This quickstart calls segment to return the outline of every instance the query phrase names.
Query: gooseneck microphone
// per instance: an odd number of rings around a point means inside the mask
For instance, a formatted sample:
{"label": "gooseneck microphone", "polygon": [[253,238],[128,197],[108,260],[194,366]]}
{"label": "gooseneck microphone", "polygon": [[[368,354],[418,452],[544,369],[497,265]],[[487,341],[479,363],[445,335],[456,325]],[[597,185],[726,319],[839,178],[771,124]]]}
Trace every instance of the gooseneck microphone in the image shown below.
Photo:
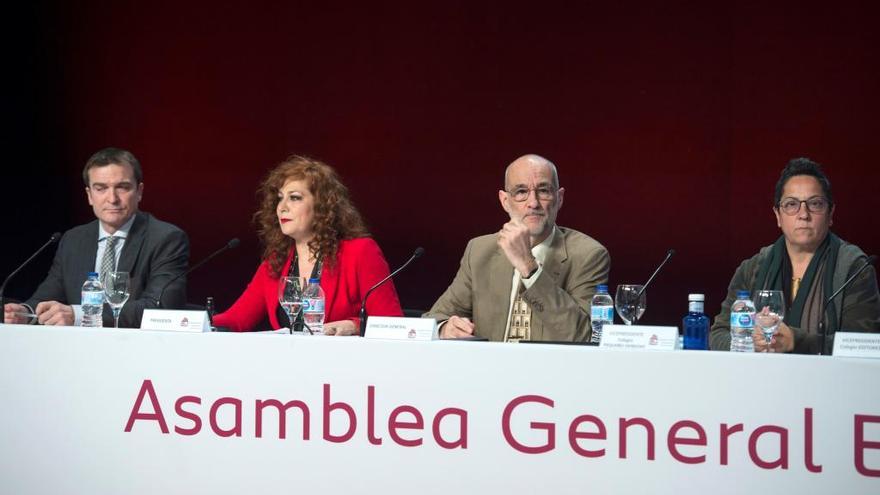
{"label": "gooseneck microphone", "polygon": [[180,278],[189,274],[220,254],[228,250],[233,249],[239,246],[240,242],[238,238],[233,238],[224,246],[208,256],[201,261],[184,272],[174,277],[164,285],[155,301],[158,308],[161,308],[161,299],[166,289],[174,282]]}
{"label": "gooseneck microphone", "polygon": [[4,295],[5,289],[9,281],[49,246],[55,243],[61,238],[60,232],[56,232],[51,235],[49,240],[45,243],[16,269],[7,276],[0,287],[0,308],[4,308],[5,304]]}
{"label": "gooseneck microphone", "polygon": [[381,286],[409,265],[413,261],[423,255],[425,250],[421,247],[417,247],[410,258],[405,263],[369,289],[364,296],[359,314],[360,320],[359,336],[363,337],[365,333],[367,318],[366,303],[368,298],[372,292]]}
{"label": "gooseneck microphone", "polygon": [[822,307],[822,311],[820,314],[819,328],[820,346],[818,355],[824,355],[826,352],[826,332],[825,317],[827,309],[833,299],[852,283],[854,279],[866,269],[875,263],[877,257],[875,254],[867,257],[865,261],[861,267],[840,286],[837,290],[833,292],[831,296],[826,299]]}
{"label": "gooseneck microphone", "polygon": [[[664,259],[655,270],[652,274],[648,280],[642,287],[637,294],[635,298],[637,302],[639,301],[641,296],[645,291],[649,285],[654,279],[659,272],[663,267],[675,253],[675,249],[669,249]],[[634,312],[633,320],[633,324],[637,323],[638,319],[638,310]]]}

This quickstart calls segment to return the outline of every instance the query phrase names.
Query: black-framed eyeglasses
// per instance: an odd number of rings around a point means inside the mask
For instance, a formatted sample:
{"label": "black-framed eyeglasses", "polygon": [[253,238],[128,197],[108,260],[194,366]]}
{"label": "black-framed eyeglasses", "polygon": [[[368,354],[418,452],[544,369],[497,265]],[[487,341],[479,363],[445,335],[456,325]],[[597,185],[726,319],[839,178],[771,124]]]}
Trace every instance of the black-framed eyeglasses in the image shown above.
{"label": "black-framed eyeglasses", "polygon": [[531,192],[534,191],[537,198],[544,201],[552,200],[555,196],[556,192],[555,188],[551,186],[542,186],[534,188],[528,188],[522,187],[511,190],[505,190],[512,198],[515,202],[523,202],[527,200]]}
{"label": "black-framed eyeglasses", "polygon": [[824,197],[816,196],[806,199],[808,200],[800,200],[796,198],[785,198],[781,200],[778,206],[779,210],[788,215],[795,215],[801,210],[801,204],[805,204],[807,209],[810,213],[819,214],[823,214],[827,213],[831,203]]}

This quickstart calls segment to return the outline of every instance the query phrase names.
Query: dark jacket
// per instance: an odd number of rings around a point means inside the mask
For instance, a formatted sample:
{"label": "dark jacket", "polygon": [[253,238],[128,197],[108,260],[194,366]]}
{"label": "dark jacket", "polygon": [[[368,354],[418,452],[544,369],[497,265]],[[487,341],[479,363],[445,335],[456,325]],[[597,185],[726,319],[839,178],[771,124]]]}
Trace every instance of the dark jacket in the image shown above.
{"label": "dark jacket", "polygon": [[[121,310],[119,322],[120,327],[139,327],[144,308],[157,308],[155,301],[164,285],[177,276],[185,272],[188,266],[189,244],[187,235],[176,226],[159,220],[147,213],[138,212],[123,246],[117,265],[117,270],[130,272],[131,296]],[[49,273],[26,304],[32,308],[42,301],[56,301],[66,304],[79,304],[81,300],[81,289],[88,273],[94,271],[98,244],[98,219],[89,223],[72,228],[62,236]],[[186,307],[186,277],[181,277],[166,289],[162,298],[162,307],[168,309]],[[104,326],[113,326],[113,317],[109,306],[105,305],[103,314]]]}
{"label": "dark jacket", "polygon": [[[828,314],[825,315],[825,325],[827,329],[826,348],[829,352],[832,348],[834,330],[876,332],[880,331],[880,297],[874,268],[867,268],[834,301],[834,316],[836,325],[829,325]],[[747,289],[750,293],[760,288],[755,287],[755,280],[760,266],[771,250],[772,245],[763,247],[755,256],[742,262],[736,271],[729,285],[727,296],[721,307],[721,311],[716,317],[710,332],[710,349],[715,350],[730,350],[730,307],[736,299],[736,291]],[[865,258],[865,253],[855,245],[842,241],[832,281],[832,287],[836,290],[861,266]],[[814,353],[819,346],[818,330],[814,328],[810,329],[792,327],[795,353]],[[807,286],[798,290],[810,290]]]}

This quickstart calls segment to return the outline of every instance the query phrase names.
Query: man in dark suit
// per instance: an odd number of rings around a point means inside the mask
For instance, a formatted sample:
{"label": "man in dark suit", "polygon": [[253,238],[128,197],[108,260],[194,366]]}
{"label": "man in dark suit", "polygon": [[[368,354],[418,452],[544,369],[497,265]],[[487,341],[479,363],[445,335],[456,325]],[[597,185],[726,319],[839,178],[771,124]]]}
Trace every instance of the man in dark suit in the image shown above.
{"label": "man in dark suit", "polygon": [[[156,301],[162,288],[175,277],[184,273],[188,266],[189,246],[187,235],[177,227],[138,210],[144,187],[141,166],[132,153],[121,149],[107,148],[94,154],[84,167],[83,176],[87,198],[98,220],[69,229],[62,237],[48,276],[24,304],[5,304],[5,323],[26,323],[34,321],[26,313],[36,313],[35,320],[44,325],[78,325],[82,315],[79,306],[82,286],[89,272],[95,271],[103,275],[110,271],[124,271],[130,274],[130,298],[122,308],[119,319],[119,327],[139,327],[144,308],[157,308]],[[185,306],[186,298],[185,276],[170,284],[162,295],[162,308],[177,308]],[[105,305],[103,316],[104,326],[113,326],[112,311]]]}
{"label": "man in dark suit", "polygon": [[510,219],[499,232],[471,239],[466,249],[459,270],[450,286],[425,316],[437,319],[441,323],[440,334],[442,338],[482,337],[495,341],[515,342],[523,340],[566,341],[587,341],[590,335],[590,303],[598,285],[607,283],[610,261],[608,251],[594,239],[575,230],[556,226],[556,216],[562,205],[565,189],[560,187],[555,165],[545,158],[535,155],[524,155],[506,168],[504,190],[498,191],[500,204]]}

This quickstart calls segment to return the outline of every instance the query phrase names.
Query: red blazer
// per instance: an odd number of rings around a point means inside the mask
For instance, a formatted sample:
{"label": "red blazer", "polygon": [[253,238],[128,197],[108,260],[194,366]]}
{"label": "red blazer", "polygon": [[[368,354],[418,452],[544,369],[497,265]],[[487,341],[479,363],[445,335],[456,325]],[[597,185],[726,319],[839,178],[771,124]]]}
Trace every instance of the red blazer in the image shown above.
{"label": "red blazer", "polygon": [[[336,262],[332,267],[325,265],[322,271],[320,284],[325,293],[325,323],[347,319],[352,320],[358,327],[360,306],[366,291],[389,274],[389,268],[377,243],[371,238],[366,237],[340,241]],[[278,296],[279,277],[271,275],[268,263],[264,261],[258,268],[252,280],[238,300],[226,311],[213,317],[214,326],[227,327],[235,331],[252,331],[267,313],[273,329],[281,328],[276,315],[276,310],[279,305]],[[402,316],[402,311],[393,282],[389,280],[371,295],[367,304],[368,315],[385,316]],[[282,269],[282,273],[287,273],[293,257],[293,247]]]}

